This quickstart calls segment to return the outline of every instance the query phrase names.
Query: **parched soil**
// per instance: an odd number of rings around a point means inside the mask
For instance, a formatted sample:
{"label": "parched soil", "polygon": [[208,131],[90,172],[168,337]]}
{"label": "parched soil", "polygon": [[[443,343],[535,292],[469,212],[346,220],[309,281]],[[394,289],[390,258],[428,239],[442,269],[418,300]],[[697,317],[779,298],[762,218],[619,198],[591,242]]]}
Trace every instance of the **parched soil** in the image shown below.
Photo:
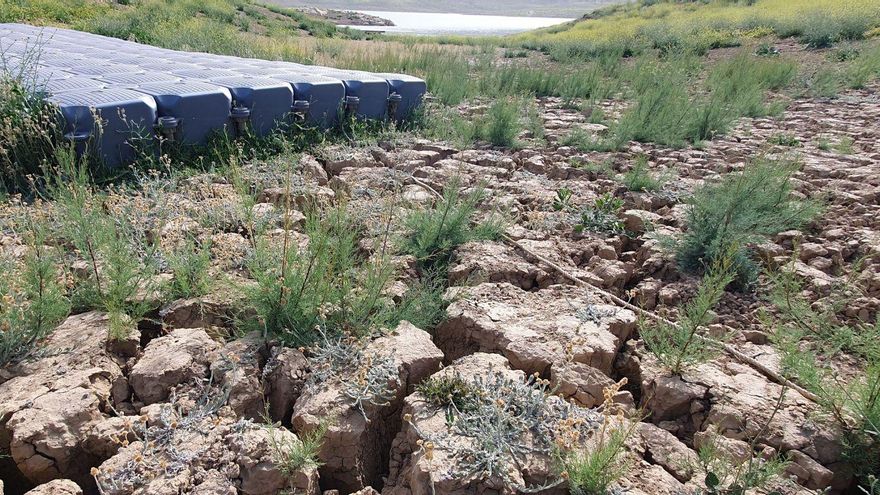
{"label": "parched soil", "polygon": [[[626,383],[612,398],[624,410],[645,415],[626,445],[633,462],[620,484],[634,494],[686,493],[703,483],[691,468],[697,448],[717,433],[730,452],[785,453],[791,461],[779,483],[782,494],[806,494],[826,487],[843,494],[852,482],[838,430],[810,400],[728,353],[686,370],[680,378],[666,373],[640,340],[637,312],[612,303],[597,289],[669,318],[695,293],[699,279],[682,273],[657,237],[682,232],[686,196],[701,184],[740,170],[756,157],[792,157],[802,165],[794,177],[796,194],[824,201],[822,215],[802,231],[787,231],[755,249],[769,266],[793,265],[811,302],[826,296],[837,283],[854,277],[862,292],[846,301],[840,317],[875,321],[880,304],[880,100],[877,85],[830,100],[798,99],[778,118],[742,119],[732,131],[698,149],[671,150],[633,142],[621,152],[582,152],[555,143],[576,126],[598,135],[605,129],[553,98],[540,100],[549,145],[519,150],[455,149],[442,143],[408,139],[367,148],[337,149],[302,159],[297,179],[301,192],[292,202],[284,197],[285,178],[276,162],[249,169],[266,190],[254,208],[273,226],[272,239],[283,238],[280,210],[316,198],[329,202],[348,200],[348,207],[363,217],[372,238],[361,240],[365,250],[382,242],[384,205],[393,204],[399,221],[408,210],[427,206],[457,176],[466,188],[483,183],[489,194],[481,211],[503,211],[509,220],[506,240],[470,242],[456,249],[449,269],[450,301],[446,320],[435,329],[420,329],[406,323],[365,344],[362,353],[390,386],[386,400],[354,404],[349,386],[369,380],[369,369],[345,369],[315,381],[316,363],[299,349],[284,348],[255,334],[228,341],[237,293],[226,284],[197,300],[168,301],[132,334],[109,345],[107,316],[94,312],[72,315],[49,337],[35,358],[0,372],[0,454],[0,477],[12,495],[52,481],[30,493],[79,493],[148,494],[319,493],[323,490],[387,494],[516,493],[516,485],[549,485],[539,493],[565,493],[564,484],[551,484],[551,461],[538,455],[498,480],[457,476],[455,450],[468,442],[445,436],[444,414],[415,389],[433,374],[498,375],[519,383],[528,375],[547,381],[563,398],[553,411],[573,403],[582,424],[598,421],[604,390],[626,377]],[[252,247],[230,209],[241,200],[224,177],[203,174],[180,181],[165,199],[173,217],[156,231],[171,240],[183,230],[212,239],[212,274],[235,285],[250,285],[245,261]],[[761,285],[753,293],[726,292],[709,332],[732,335],[731,346],[778,373],[779,353],[758,317],[766,296]],[[574,207],[587,206],[605,192],[623,198],[627,236],[575,231],[577,215],[552,208],[559,189],[571,189]],[[273,446],[317,430],[331,417],[320,456],[323,465],[286,472]],[[665,184],[656,192],[629,192],[617,179],[645,154],[652,173]],[[852,152],[821,151],[820,141],[837,142],[850,137]],[[0,239],[4,252],[21,255],[22,241],[11,234]],[[795,137],[798,146],[770,145],[767,140],[781,133]],[[842,356],[823,364],[852,374],[852,361]],[[306,242],[300,222],[289,222],[297,242]],[[402,270],[397,284],[408,284],[414,275],[412,268]]]}

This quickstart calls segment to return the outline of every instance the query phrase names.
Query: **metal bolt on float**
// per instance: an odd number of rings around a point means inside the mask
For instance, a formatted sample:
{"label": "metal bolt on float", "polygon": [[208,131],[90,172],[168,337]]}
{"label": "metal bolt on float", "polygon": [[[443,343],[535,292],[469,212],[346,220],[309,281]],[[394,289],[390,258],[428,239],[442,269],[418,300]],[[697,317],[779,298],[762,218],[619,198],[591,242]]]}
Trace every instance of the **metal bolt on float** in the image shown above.
{"label": "metal bolt on float", "polygon": [[169,116],[158,117],[157,130],[164,139],[170,142],[175,142],[175,134],[179,125],[179,119]]}
{"label": "metal bolt on float", "polygon": [[231,118],[235,124],[237,133],[241,135],[245,134],[247,129],[247,124],[250,118],[251,112],[249,108],[242,106],[234,106],[231,111]]}
{"label": "metal bolt on float", "polygon": [[344,102],[344,110],[347,117],[354,115],[357,111],[360,104],[360,98],[356,96],[346,96]]}
{"label": "metal bolt on float", "polygon": [[308,113],[310,109],[310,102],[305,100],[295,100],[292,105],[291,111],[294,117],[297,122],[302,122],[306,120]]}
{"label": "metal bolt on float", "polygon": [[388,99],[388,119],[391,120],[395,119],[396,117],[399,106],[403,98],[400,94],[395,92],[390,95]]}

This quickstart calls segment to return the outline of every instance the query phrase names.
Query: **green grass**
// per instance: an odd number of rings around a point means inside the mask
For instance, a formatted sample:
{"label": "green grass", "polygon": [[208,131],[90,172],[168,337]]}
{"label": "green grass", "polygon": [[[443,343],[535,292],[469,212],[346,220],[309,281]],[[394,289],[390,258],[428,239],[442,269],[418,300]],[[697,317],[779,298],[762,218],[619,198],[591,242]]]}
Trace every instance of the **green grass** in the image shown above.
{"label": "green grass", "polygon": [[344,205],[337,205],[323,210],[315,209],[307,213],[305,232],[309,239],[308,246],[302,249],[287,232],[281,242],[261,238],[257,240],[255,253],[247,266],[257,285],[245,290],[249,306],[257,314],[254,320],[243,323],[253,329],[280,339],[284,344],[294,346],[309,346],[320,340],[322,334],[334,336],[345,334],[366,336],[393,319],[393,308],[388,306],[381,294],[395,272],[380,252],[380,260],[367,261],[358,250],[358,242],[362,229],[346,211]]}
{"label": "green grass", "polygon": [[662,186],[662,182],[652,175],[648,166],[648,159],[646,155],[641,155],[637,158],[633,167],[623,176],[622,181],[629,191],[640,192],[649,192],[659,190]]}
{"label": "green grass", "polygon": [[406,224],[409,234],[402,240],[401,251],[414,256],[423,269],[443,272],[454,249],[470,240],[488,240],[497,238],[503,230],[501,219],[493,215],[479,221],[477,217],[478,207],[485,198],[485,190],[481,187],[472,188],[467,194],[462,192],[459,178],[455,178],[445,186],[442,199],[430,208],[414,211],[406,218]]}
{"label": "green grass", "polygon": [[5,257],[0,258],[0,304],[0,368],[30,355],[35,351],[41,339],[47,336],[61,320],[69,314],[71,308],[66,289],[61,282],[61,250],[47,246],[51,233],[47,219],[29,215],[19,219],[21,231],[29,249],[23,259],[17,260]]}

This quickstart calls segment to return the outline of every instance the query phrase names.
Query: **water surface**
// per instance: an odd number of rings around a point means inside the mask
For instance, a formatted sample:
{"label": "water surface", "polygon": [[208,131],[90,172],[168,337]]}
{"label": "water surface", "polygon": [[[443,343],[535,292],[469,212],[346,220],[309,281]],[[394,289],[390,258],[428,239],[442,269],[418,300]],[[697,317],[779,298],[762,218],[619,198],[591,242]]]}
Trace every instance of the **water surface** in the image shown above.
{"label": "water surface", "polygon": [[382,31],[388,33],[428,35],[500,35],[517,33],[563,23],[572,20],[564,18],[500,16],[488,15],[477,15],[446,13],[424,13],[402,12],[372,11],[358,11],[391,20],[396,26],[347,26],[352,28],[370,31]]}

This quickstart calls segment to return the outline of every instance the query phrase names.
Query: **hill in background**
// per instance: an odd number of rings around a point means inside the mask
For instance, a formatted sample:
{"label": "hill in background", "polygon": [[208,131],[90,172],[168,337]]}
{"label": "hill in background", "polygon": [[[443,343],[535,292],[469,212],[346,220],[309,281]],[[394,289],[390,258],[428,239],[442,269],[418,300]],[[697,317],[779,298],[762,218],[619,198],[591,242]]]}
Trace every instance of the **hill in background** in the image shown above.
{"label": "hill in background", "polygon": [[513,0],[501,2],[474,2],[466,0],[452,0],[441,2],[424,2],[416,0],[277,0],[273,2],[288,7],[308,6],[313,7],[353,10],[418,12],[526,16],[553,17],[580,17],[586,13],[608,5],[625,3],[621,0],[548,0],[539,2],[526,0]]}

